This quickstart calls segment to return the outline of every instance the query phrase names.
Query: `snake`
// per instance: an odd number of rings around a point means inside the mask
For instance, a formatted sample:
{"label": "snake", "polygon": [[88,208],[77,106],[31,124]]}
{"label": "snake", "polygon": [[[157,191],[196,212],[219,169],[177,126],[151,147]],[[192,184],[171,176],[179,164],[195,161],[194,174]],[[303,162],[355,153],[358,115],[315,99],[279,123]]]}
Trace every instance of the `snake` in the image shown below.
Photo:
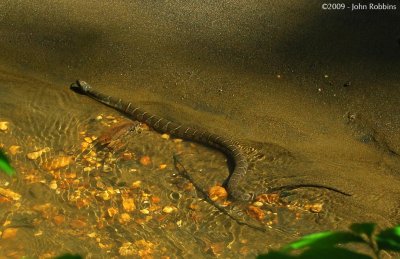
{"label": "snake", "polygon": [[241,201],[248,201],[252,199],[253,195],[239,188],[240,185],[248,170],[249,162],[239,141],[236,141],[229,137],[218,135],[197,127],[189,126],[168,120],[157,115],[150,113],[139,107],[134,105],[130,102],[126,102],[121,99],[106,95],[95,90],[86,81],[78,80],[70,85],[70,89],[77,93],[85,95],[99,102],[115,109],[135,120],[146,124],[161,134],[168,134],[173,137],[188,140],[212,147],[222,152],[229,160],[233,162],[229,175],[225,181],[224,185],[231,199]]}

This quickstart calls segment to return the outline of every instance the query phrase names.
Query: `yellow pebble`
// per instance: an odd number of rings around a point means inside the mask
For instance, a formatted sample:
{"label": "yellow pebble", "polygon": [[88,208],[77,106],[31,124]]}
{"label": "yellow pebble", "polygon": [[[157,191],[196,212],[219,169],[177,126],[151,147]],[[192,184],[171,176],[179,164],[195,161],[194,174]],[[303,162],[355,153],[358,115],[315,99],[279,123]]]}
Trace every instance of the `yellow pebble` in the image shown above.
{"label": "yellow pebble", "polygon": [[8,128],[8,122],[4,121],[0,122],[0,130],[2,131],[6,131]]}
{"label": "yellow pebble", "polygon": [[44,153],[50,151],[50,148],[48,147],[46,147],[42,149],[37,151],[32,152],[27,154],[27,158],[33,160],[37,159],[38,158]]}
{"label": "yellow pebble", "polygon": [[81,150],[84,151],[89,145],[90,144],[86,142],[82,142],[81,145]]}
{"label": "yellow pebble", "polygon": [[85,172],[89,172],[93,170],[93,168],[91,167],[86,167],[82,170]]}
{"label": "yellow pebble", "polygon": [[263,203],[259,201],[257,201],[252,204],[257,207],[262,207],[263,205]]}
{"label": "yellow pebble", "polygon": [[162,211],[165,213],[169,214],[177,210],[177,208],[172,206],[165,206]]}
{"label": "yellow pebble", "polygon": [[102,192],[99,196],[102,198],[102,199],[106,201],[111,199],[111,196],[109,192],[107,191]]}
{"label": "yellow pebble", "polygon": [[20,149],[21,147],[19,146],[13,145],[9,147],[9,150],[12,155],[14,155],[21,152]]}
{"label": "yellow pebble", "polygon": [[134,188],[135,189],[140,187],[141,185],[141,181],[136,181],[132,183],[132,188]]}
{"label": "yellow pebble", "polygon": [[131,221],[131,216],[127,213],[122,213],[119,218],[120,223],[129,223],[127,222]]}
{"label": "yellow pebble", "polygon": [[56,181],[54,180],[52,181],[51,181],[49,185],[50,189],[55,190],[56,190],[58,186]]}
{"label": "yellow pebble", "polygon": [[144,209],[140,210],[141,213],[147,215],[150,213],[148,209]]}

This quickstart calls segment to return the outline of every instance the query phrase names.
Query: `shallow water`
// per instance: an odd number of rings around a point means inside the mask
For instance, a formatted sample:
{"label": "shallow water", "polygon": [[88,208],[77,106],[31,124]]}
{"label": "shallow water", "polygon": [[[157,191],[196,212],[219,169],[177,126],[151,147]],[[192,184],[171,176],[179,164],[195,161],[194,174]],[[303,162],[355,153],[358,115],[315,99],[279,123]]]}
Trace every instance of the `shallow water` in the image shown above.
{"label": "shallow water", "polygon": [[[399,13],[327,13],[321,11],[317,1],[297,4],[248,2],[244,5],[234,1],[192,3],[186,2],[137,2],[114,1],[108,5],[94,1],[24,2],[4,1],[0,5],[0,47],[3,51],[0,61],[0,121],[9,121],[8,130],[0,132],[0,144],[8,153],[18,173],[16,180],[0,175],[0,187],[23,195],[18,201],[5,200],[1,202],[1,256],[18,258],[24,255],[43,258],[67,252],[78,253],[94,258],[118,257],[127,252],[138,257],[158,256],[183,257],[250,257],[277,247],[306,233],[328,229],[344,229],[353,222],[376,221],[382,228],[400,222],[399,160],[400,156],[399,77],[400,61],[399,31],[394,25]],[[350,198],[324,189],[304,188],[281,192],[279,202],[265,202],[261,208],[266,215],[262,223],[252,217],[247,204],[233,202],[225,208],[241,222],[264,227],[265,233],[240,224],[205,201],[200,193],[174,169],[172,156],[180,152],[183,165],[198,184],[205,189],[222,183],[228,174],[226,158],[219,152],[200,145],[166,139],[154,131],[131,132],[121,138],[125,144],[118,151],[90,147],[84,152],[81,146],[87,137],[99,137],[104,130],[128,119],[109,108],[69,90],[69,85],[77,78],[87,81],[100,91],[132,102],[168,119],[202,127],[223,135],[228,135],[261,149],[275,159],[275,163],[258,163],[242,185],[250,189],[270,188],[301,183],[324,184],[352,194]],[[72,157],[64,167],[55,169],[49,162],[62,157]],[[37,159],[29,159],[26,154],[49,147]],[[309,204],[323,204],[321,212],[310,212]],[[135,210],[123,203],[123,199],[133,199]],[[146,155],[152,161],[147,166],[139,161]],[[5,238],[4,233],[15,231],[17,236]],[[162,211],[166,206],[174,209],[171,214]],[[16,152],[12,152],[12,146],[20,146]]]}

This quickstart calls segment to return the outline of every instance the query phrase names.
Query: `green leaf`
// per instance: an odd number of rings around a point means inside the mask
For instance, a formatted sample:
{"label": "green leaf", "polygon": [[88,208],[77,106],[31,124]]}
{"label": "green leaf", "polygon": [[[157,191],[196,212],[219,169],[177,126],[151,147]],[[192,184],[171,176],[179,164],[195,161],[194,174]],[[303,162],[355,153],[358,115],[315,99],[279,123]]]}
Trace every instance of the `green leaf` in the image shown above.
{"label": "green leaf", "polygon": [[360,242],[364,243],[365,242],[361,237],[350,232],[339,232],[327,231],[325,232],[321,232],[308,235],[305,236],[300,239],[285,246],[285,247],[281,250],[285,252],[293,250],[298,249],[313,247],[317,247],[319,248],[324,247],[328,247],[333,246],[340,243],[341,244],[352,242]]}
{"label": "green leaf", "polygon": [[15,171],[14,170],[10,164],[8,159],[2,150],[0,150],[0,170],[4,171],[7,175],[11,176],[15,175]]}
{"label": "green leaf", "polygon": [[350,229],[354,232],[358,234],[365,234],[369,237],[371,237],[376,227],[376,224],[374,223],[355,223],[350,226]]}
{"label": "green leaf", "polygon": [[382,250],[382,249],[396,251],[400,251],[400,225],[396,226],[397,227],[387,229],[379,233],[376,237],[376,241],[379,249]]}
{"label": "green leaf", "polygon": [[345,259],[372,259],[370,256],[352,251],[344,248],[334,247],[328,247],[330,248],[325,248],[309,249],[305,251],[298,257],[296,258],[307,259],[318,259],[322,258],[327,259],[338,259],[336,258]]}
{"label": "green leaf", "polygon": [[284,252],[272,251],[267,254],[259,255],[256,259],[318,259],[322,258],[327,259],[335,259],[339,258],[344,259],[372,259],[370,256],[342,248],[336,247],[330,247],[326,248],[311,248],[306,250],[299,255],[290,255]]}

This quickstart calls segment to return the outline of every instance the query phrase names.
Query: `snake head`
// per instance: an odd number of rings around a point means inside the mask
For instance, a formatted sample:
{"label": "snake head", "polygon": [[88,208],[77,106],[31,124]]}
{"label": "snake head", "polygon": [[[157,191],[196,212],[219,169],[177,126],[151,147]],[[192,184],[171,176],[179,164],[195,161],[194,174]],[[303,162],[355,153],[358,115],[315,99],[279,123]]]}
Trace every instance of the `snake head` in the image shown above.
{"label": "snake head", "polygon": [[71,89],[76,92],[82,94],[84,94],[91,90],[91,86],[87,83],[85,81],[77,80],[76,82],[71,84],[70,89]]}

